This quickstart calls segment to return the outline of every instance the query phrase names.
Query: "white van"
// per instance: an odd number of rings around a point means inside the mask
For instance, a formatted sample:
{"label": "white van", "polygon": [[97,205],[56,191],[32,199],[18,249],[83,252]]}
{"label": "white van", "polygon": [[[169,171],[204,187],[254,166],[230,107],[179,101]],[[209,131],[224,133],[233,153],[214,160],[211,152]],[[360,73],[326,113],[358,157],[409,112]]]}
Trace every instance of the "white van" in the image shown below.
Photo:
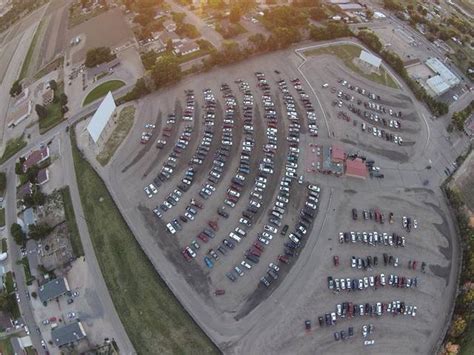
{"label": "white van", "polygon": [[229,237],[236,241],[236,242],[240,243],[241,240],[242,239],[238,236],[233,232],[232,231],[229,235]]}

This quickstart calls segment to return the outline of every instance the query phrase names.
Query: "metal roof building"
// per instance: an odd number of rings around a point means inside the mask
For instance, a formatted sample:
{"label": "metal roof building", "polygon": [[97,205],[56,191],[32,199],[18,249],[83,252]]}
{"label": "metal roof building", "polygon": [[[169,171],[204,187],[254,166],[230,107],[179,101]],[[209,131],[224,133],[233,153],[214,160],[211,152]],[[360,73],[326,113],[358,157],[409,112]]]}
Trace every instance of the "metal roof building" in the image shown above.
{"label": "metal roof building", "polygon": [[66,279],[64,277],[62,278],[54,279],[41,286],[38,291],[39,299],[40,297],[41,302],[46,302],[50,300],[54,299],[70,291],[69,285]]}
{"label": "metal roof building", "polygon": [[437,95],[441,95],[453,87],[460,83],[460,79],[449,69],[442,62],[436,58],[429,58],[425,63],[427,67],[431,69],[437,75],[432,77],[425,82],[431,90]]}
{"label": "metal roof building", "polygon": [[359,58],[362,61],[369,64],[374,67],[379,68],[381,64],[382,60],[382,59],[364,50],[361,50],[361,52]]}
{"label": "metal roof building", "polygon": [[54,342],[56,346],[60,347],[77,342],[85,338],[86,336],[85,330],[80,322],[75,322],[64,326],[52,329],[51,333],[51,337]]}
{"label": "metal roof building", "polygon": [[90,121],[87,127],[87,129],[93,141],[97,144],[101,135],[103,131],[113,114],[116,108],[115,102],[111,92],[109,91]]}

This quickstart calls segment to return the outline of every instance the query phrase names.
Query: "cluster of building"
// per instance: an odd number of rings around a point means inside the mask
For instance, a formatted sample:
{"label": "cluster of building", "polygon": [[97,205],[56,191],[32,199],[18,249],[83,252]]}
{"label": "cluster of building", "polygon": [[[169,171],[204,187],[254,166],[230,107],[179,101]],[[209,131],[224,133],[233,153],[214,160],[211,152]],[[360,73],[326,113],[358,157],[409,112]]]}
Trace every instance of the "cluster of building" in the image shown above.
{"label": "cluster of building", "polygon": [[168,44],[170,41],[173,48],[173,52],[177,55],[185,55],[193,53],[199,51],[200,47],[197,43],[193,41],[188,39],[182,38],[176,33],[177,26],[175,22],[171,20],[166,20],[163,24],[165,30],[161,32],[152,32],[152,38],[154,42],[152,46],[154,50],[158,52],[162,52],[166,50]]}
{"label": "cluster of building", "polygon": [[[74,344],[86,338],[86,333],[83,326],[80,321],[76,319],[67,324],[60,326],[56,323],[51,324],[51,336],[52,340],[56,346],[61,347]],[[42,303],[45,304],[50,301],[57,300],[62,296],[71,294],[71,290],[65,277],[61,277],[49,281],[39,287],[38,292],[38,296]]]}
{"label": "cluster of building", "polygon": [[334,144],[330,146],[322,146],[322,164],[321,173],[330,174],[338,176],[344,175],[364,179],[368,177],[369,173],[365,161],[360,158],[348,158],[343,148],[340,145]]}
{"label": "cluster of building", "polygon": [[[25,174],[31,167],[36,166],[40,166],[50,158],[49,146],[45,146],[41,148],[32,151],[23,157],[22,170]],[[27,195],[31,195],[33,192],[33,184],[29,181],[24,184],[18,188],[17,195],[18,199],[23,200]],[[49,181],[49,172],[47,167],[39,169],[36,180],[38,185],[42,185]]]}

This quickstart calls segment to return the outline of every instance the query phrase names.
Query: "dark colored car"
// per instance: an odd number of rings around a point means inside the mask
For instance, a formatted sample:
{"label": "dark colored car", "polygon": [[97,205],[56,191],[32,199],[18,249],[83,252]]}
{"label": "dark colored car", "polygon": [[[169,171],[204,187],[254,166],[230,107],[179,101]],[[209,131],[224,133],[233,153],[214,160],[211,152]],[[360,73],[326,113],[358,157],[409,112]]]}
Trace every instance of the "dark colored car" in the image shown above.
{"label": "dark colored car", "polygon": [[311,330],[311,321],[309,320],[305,320],[305,329],[307,330]]}
{"label": "dark colored car", "polygon": [[339,264],[339,257],[336,255],[334,256],[333,257],[334,266],[336,266],[336,268]]}
{"label": "dark colored car", "polygon": [[357,220],[358,218],[357,210],[354,208],[352,210],[352,216],[353,220]]}

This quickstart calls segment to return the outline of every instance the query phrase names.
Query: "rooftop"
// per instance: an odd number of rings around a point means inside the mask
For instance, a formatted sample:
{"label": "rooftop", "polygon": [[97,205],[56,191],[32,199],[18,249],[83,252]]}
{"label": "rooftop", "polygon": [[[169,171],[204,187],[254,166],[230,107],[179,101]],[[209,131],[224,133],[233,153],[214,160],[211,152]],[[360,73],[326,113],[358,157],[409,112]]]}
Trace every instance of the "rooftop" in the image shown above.
{"label": "rooftop", "polygon": [[117,57],[109,62],[105,63],[103,63],[95,67],[87,69],[87,73],[88,79],[91,80],[96,77],[96,76],[109,71],[114,68],[120,64],[120,61]]}
{"label": "rooftop", "polygon": [[365,163],[362,159],[358,158],[357,158],[353,160],[348,159],[346,162],[346,175],[350,176],[363,178],[367,178],[368,174],[368,171]]}
{"label": "rooftop", "polygon": [[86,337],[85,330],[80,322],[76,322],[68,324],[62,327],[58,327],[51,330],[51,337],[55,344],[55,345],[59,347],[77,342]]}
{"label": "rooftop", "polygon": [[451,70],[438,59],[436,58],[429,58],[425,63],[433,72],[441,76],[442,79],[451,87],[456,85],[459,84],[460,80]]}
{"label": "rooftop", "polygon": [[332,160],[335,161],[344,161],[345,157],[345,153],[343,147],[335,144],[333,144],[332,147]]}
{"label": "rooftop", "polygon": [[26,173],[27,170],[31,167],[38,164],[43,161],[49,158],[49,150],[48,146],[45,146],[45,147],[32,151],[27,157],[23,164],[23,171]]}
{"label": "rooftop", "polygon": [[359,59],[375,67],[380,67],[382,60],[382,59],[362,49],[359,58]]}
{"label": "rooftop", "polygon": [[44,284],[39,288],[38,293],[39,297],[42,302],[46,302],[50,300],[54,299],[64,294],[70,290],[67,280],[64,277],[60,278],[54,279]]}
{"label": "rooftop", "polygon": [[341,162],[337,162],[337,163],[332,160],[331,147],[327,146],[323,146],[323,153],[322,170],[327,173],[330,173],[340,175],[343,173],[343,165]]}

